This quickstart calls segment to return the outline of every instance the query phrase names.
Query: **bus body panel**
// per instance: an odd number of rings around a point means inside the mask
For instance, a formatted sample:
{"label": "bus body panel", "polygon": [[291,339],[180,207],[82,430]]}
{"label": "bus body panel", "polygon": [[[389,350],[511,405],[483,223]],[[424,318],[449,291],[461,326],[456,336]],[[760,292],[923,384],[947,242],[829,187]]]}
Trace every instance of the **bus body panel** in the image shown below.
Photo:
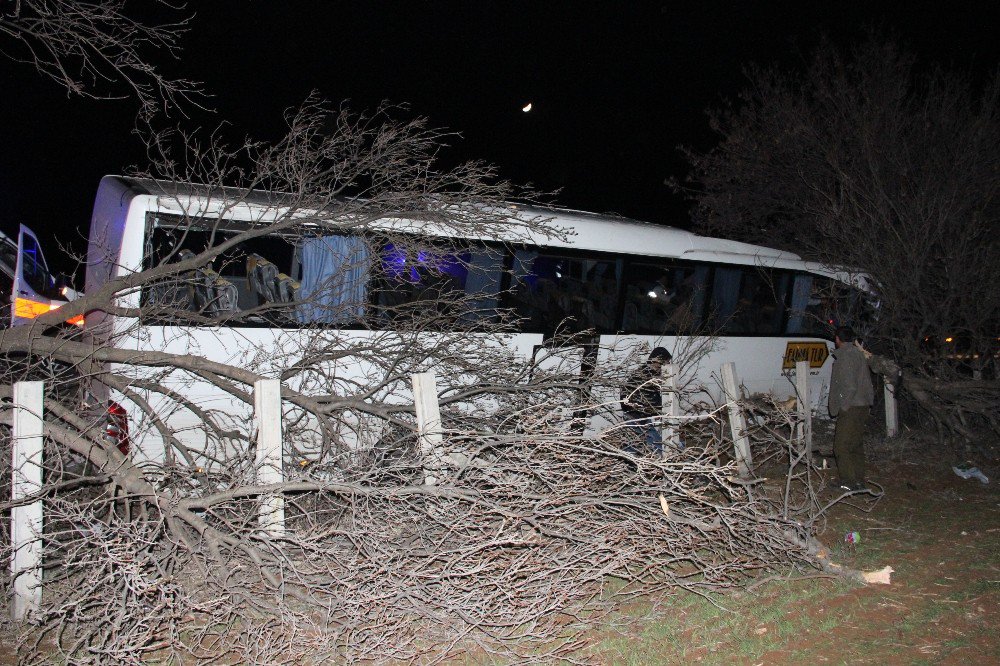
{"label": "bus body panel", "polygon": [[[596,353],[597,376],[613,379],[595,389],[591,399],[598,406],[591,422],[592,431],[608,427],[620,421],[618,386],[654,346],[665,346],[679,359],[697,356],[697,362],[686,363],[681,380],[693,408],[723,404],[720,375],[723,362],[735,362],[738,377],[748,394],[763,393],[782,400],[794,394],[794,375],[782,367],[788,342],[826,342],[810,335],[689,337],[624,334],[600,335]],[[294,351],[305,347],[312,335],[342,335],[346,343],[392,333],[384,331],[303,329],[137,325],[137,321],[89,313],[86,327],[102,340],[114,339],[114,345],[139,352],[148,350],[200,356],[209,360],[248,369],[262,376],[279,377],[283,370],[302,357]],[[613,256],[704,260],[724,264],[803,271],[818,275],[831,273],[790,253],[731,241],[701,237],[684,230],[572,211],[523,208],[522,216],[549,216],[552,225],[569,228],[576,233],[567,240],[547,240],[538,247],[598,251]],[[95,291],[113,277],[141,270],[146,245],[147,213],[180,213],[199,216],[216,214],[218,203],[193,196],[157,197],[139,183],[111,176],[103,178],[96,200],[88,250],[87,292]],[[223,394],[203,380],[182,379],[176,371],[162,379],[166,385],[246,436],[250,431],[250,405]],[[506,343],[520,358],[533,359],[539,369],[568,368],[577,373],[586,368],[584,347],[552,350],[541,333],[522,333],[506,337]],[[156,415],[185,443],[195,449],[222,445],[208,440],[195,413],[175,406]],[[134,450],[138,458],[162,461],[164,443],[153,424],[134,415]],[[821,416],[829,382],[830,360],[810,371],[812,406]],[[225,209],[234,219],[255,220],[279,213],[256,208],[250,203]],[[372,369],[357,366],[334,369],[345,382],[367,377]],[[173,403],[147,391],[139,391],[158,411]],[[391,401],[413,400],[406,387],[378,398]],[[161,376],[162,370],[113,369],[151,378]],[[137,307],[141,298],[138,291],[120,298],[119,304]],[[288,388],[330,392],[330,387],[299,386],[293,381],[285,383]],[[689,348],[699,339],[713,346],[696,352]],[[115,399],[130,407],[128,397],[115,393]],[[421,230],[433,235],[433,227]]]}
{"label": "bus body panel", "polygon": [[[678,360],[682,360],[677,384],[682,395],[681,410],[688,413],[701,413],[714,409],[726,403],[722,382],[722,365],[734,361],[739,383],[745,396],[764,395],[782,401],[796,395],[794,370],[782,369],[789,342],[829,345],[827,341],[815,338],[759,337],[727,337],[695,341],[694,345],[705,344],[702,348],[692,349],[692,338],[681,336],[614,335],[600,337],[598,364],[605,376],[619,377],[622,381],[643,362],[650,349],[663,346]],[[591,427],[596,432],[620,422],[619,385],[612,384],[595,390],[594,403],[598,406]],[[832,362],[828,360],[820,367],[810,369],[810,408],[819,416],[825,415]]]}
{"label": "bus body panel", "polygon": [[[302,358],[310,346],[394,344],[396,335],[387,331],[256,328],[215,329],[202,327],[141,326],[120,334],[115,338],[117,347],[136,351],[155,350],[194,358],[202,358],[247,370],[264,377],[279,377]],[[223,430],[239,432],[242,439],[251,433],[252,409],[250,404],[226,394],[205,380],[179,370],[158,368],[138,369],[134,366],[111,365],[109,370],[137,380],[150,380],[196,406],[204,414],[209,414]],[[366,400],[376,404],[405,404],[413,401],[408,381],[389,381],[376,363],[352,357],[335,363],[326,363],[320,368],[326,376],[320,381],[314,376],[306,380],[296,377],[283,381],[283,387],[309,395],[320,393],[351,394],[358,384],[372,386],[385,383],[385,388]],[[201,416],[177,404],[177,399],[135,386],[130,388],[153,408],[153,412],[184,445],[211,455],[231,455],[234,440],[218,441],[208,437]],[[155,424],[135,409],[129,396],[113,391],[110,399],[130,407],[133,456],[137,462],[163,462],[164,441]],[[349,412],[343,421],[343,440],[357,447],[372,446],[379,435],[379,428],[361,427],[365,415]],[[542,343],[542,334],[513,334],[501,337],[500,344],[517,359],[527,360]],[[295,447],[303,451],[316,451],[321,444],[321,437],[315,430],[315,421],[297,419]],[[498,344],[493,336],[467,334],[482,345]],[[286,401],[283,406],[285,413],[299,411]],[[369,439],[359,439],[347,431],[366,433]],[[240,386],[242,390],[251,391],[253,386]],[[467,377],[469,383],[475,382],[476,377]]]}
{"label": "bus body panel", "polygon": [[[220,335],[220,329],[144,326],[133,334],[117,338],[119,347],[140,351],[155,350],[200,357],[246,369],[263,376],[277,377],[302,357],[297,351],[307,347],[309,338],[323,334],[314,330],[287,330],[263,328],[227,329],[232,334]],[[683,411],[700,414],[725,404],[721,383],[721,367],[725,362],[735,361],[738,378],[747,395],[764,394],[782,400],[795,395],[795,374],[781,369],[788,339],[782,338],[719,338],[714,348],[701,355],[697,362],[684,366],[679,382],[684,393]],[[652,347],[661,346],[683,355],[684,339],[672,336],[648,336],[618,335],[601,337],[596,372],[611,382],[599,384],[590,399],[595,408],[587,429],[591,434],[620,424],[619,381],[623,381]],[[221,427],[248,435],[252,416],[251,406],[226,394],[205,381],[176,370],[166,373],[160,368],[137,372],[133,367],[111,367],[114,371],[152,380],[182,396],[216,419]],[[207,439],[201,417],[154,392],[137,390],[154,408],[154,412],[186,446],[214,455],[232,454],[219,448],[223,443]],[[517,334],[506,337],[506,344],[523,360],[534,358],[538,369],[556,372],[580,372],[581,347],[544,350],[541,334]],[[133,450],[138,461],[162,462],[163,440],[154,425],[143,417],[137,417],[131,425]],[[828,360],[822,367],[810,371],[811,408],[818,414],[824,414],[831,364]],[[372,369],[354,361],[326,370],[346,386],[358,381],[377,382]],[[404,403],[413,399],[407,386],[395,385],[396,391],[375,396],[374,402]],[[378,331],[337,332],[345,344],[357,344],[387,333]],[[310,443],[300,423],[297,447],[306,451],[319,445]],[[283,384],[295,390],[320,391],[320,387],[303,386],[294,379]],[[130,399],[113,391],[111,399],[130,406]],[[343,427],[353,429],[360,424],[349,416]],[[371,446],[375,442],[354,440],[355,446]],[[321,390],[336,392],[335,387],[325,386]],[[130,413],[137,416],[141,412],[130,408]],[[345,431],[344,441],[352,441]]]}

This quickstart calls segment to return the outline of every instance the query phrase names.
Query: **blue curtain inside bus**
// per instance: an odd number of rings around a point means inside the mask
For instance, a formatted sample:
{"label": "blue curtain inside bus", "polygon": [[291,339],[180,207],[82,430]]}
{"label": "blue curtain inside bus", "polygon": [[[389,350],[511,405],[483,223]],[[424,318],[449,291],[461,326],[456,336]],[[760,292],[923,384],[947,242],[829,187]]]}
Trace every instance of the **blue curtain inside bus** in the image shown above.
{"label": "blue curtain inside bus", "polygon": [[341,324],[362,320],[365,314],[370,257],[368,247],[361,237],[336,235],[304,239],[301,246],[302,276],[299,303],[296,308],[296,317],[300,323],[316,323]]}
{"label": "blue curtain inside bus", "polygon": [[795,276],[792,292],[791,304],[791,308],[788,314],[788,321],[786,327],[787,334],[800,334],[805,332],[803,322],[809,304],[809,300],[812,288],[812,277],[806,274],[800,274]]}
{"label": "blue curtain inside bus", "polygon": [[475,311],[462,316],[463,318],[472,319],[488,318],[492,316],[498,305],[498,297],[501,287],[503,256],[500,252],[485,250],[471,253],[465,285],[465,293],[473,297],[472,305]]}
{"label": "blue curtain inside bus", "polygon": [[732,325],[732,319],[736,311],[738,301],[740,284],[742,277],[742,270],[737,267],[720,267],[716,267],[712,297],[711,325],[724,330]]}

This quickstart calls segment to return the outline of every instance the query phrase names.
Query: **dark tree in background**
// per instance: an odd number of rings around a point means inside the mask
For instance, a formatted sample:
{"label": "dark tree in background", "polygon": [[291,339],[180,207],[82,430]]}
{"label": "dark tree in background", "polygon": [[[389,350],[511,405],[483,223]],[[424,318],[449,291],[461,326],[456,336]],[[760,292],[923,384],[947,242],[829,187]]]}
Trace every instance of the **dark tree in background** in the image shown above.
{"label": "dark tree in background", "polygon": [[973,421],[980,420],[1000,432],[996,358],[1000,328],[1000,209],[997,198],[1000,181],[1000,76],[996,71],[985,81],[937,66],[925,66],[895,42],[872,37],[847,52],[824,40],[801,73],[753,66],[747,72],[749,83],[736,104],[710,112],[710,124],[722,140],[709,152],[686,151],[693,168],[683,189],[692,197],[697,227],[703,232],[775,246],[827,264],[851,267],[869,276],[880,313],[865,333],[878,339],[905,370],[907,392],[928,409],[940,425],[971,438]]}

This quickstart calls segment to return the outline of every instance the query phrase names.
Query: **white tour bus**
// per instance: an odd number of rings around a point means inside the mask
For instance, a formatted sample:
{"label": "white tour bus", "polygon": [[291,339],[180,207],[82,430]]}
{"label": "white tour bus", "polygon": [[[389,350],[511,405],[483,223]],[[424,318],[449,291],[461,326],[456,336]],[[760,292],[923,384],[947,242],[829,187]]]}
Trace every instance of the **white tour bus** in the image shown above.
{"label": "white tour bus", "polygon": [[[551,225],[573,232],[564,238],[494,245],[479,255],[473,240],[459,262],[435,262],[453,287],[480,298],[483,313],[512,312],[520,319],[519,331],[506,338],[513,349],[527,358],[551,353],[546,344],[560,325],[595,332],[578,356],[598,366],[636,360],[654,346],[663,346],[680,356],[691,346],[691,331],[712,331],[712,345],[683,369],[685,385],[699,388],[705,402],[720,401],[719,373],[724,362],[735,361],[739,379],[749,393],[770,394],[781,400],[795,394],[793,370],[796,360],[810,361],[813,408],[823,415],[832,361],[828,359],[834,311],[831,294],[855,294],[850,277],[801,260],[797,255],[764,247],[702,236],[684,230],[616,217],[561,209],[519,208],[519,214],[551,218]],[[322,243],[333,236],[292,243],[279,237],[260,238],[227,254],[208,282],[194,290],[193,301],[203,303],[201,313],[218,314],[220,326],[143,322],[96,313],[87,314],[86,328],[115,332],[117,347],[191,353],[242,367],[265,367],[269,358],[288,363],[297,336],[315,335],[317,323],[362,337],[393,326],[392,320],[366,318],[365,303],[387,298],[398,304],[414,297],[422,275],[417,259],[389,243],[372,249],[371,261],[381,262],[383,280],[400,279],[387,290],[360,285],[353,317],[322,318],[296,302],[301,286],[324,271],[322,253],[303,244]],[[163,245],[204,248],[206,232],[188,226],[181,240],[174,235],[182,220],[206,220],[205,229],[218,222],[217,205],[181,184],[169,183],[170,196],[165,196],[162,184],[108,175],[100,183],[91,225],[85,293],[92,293],[111,278],[144,269]],[[234,427],[246,430],[249,420],[246,408],[213,391],[209,385],[185,385],[183,394],[203,408],[231,414]],[[155,430],[131,413],[132,454],[159,460],[163,444]],[[265,302],[288,303],[293,312],[287,318],[259,317],[232,325],[226,315]],[[260,218],[266,201],[262,194],[259,205],[251,198],[225,212],[228,219],[214,233]],[[180,437],[198,437],[196,416],[175,406],[161,416]],[[120,304],[135,307],[154,294],[131,293]],[[618,392],[610,388],[596,401],[616,406]],[[131,403],[118,395],[111,397],[127,406]],[[146,395],[155,408],[156,395]],[[595,421],[594,430],[608,425]]]}

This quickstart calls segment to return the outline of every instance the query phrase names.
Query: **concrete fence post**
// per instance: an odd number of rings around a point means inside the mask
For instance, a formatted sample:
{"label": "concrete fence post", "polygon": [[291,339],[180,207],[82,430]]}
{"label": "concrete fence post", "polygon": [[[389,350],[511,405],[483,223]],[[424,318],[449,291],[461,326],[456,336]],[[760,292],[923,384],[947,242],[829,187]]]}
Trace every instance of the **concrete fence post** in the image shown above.
{"label": "concrete fence post", "polygon": [[730,425],[734,440],[735,456],[738,473],[742,478],[750,478],[752,459],[745,416],[739,402],[741,398],[736,374],[735,363],[728,362],[722,365],[723,384],[726,396]]}
{"label": "concrete fence post", "polygon": [[810,361],[796,361],[796,378],[797,410],[800,417],[800,434],[808,456],[812,451],[812,422],[811,399],[809,385]]}
{"label": "concrete fence post", "polygon": [[[43,423],[42,419],[43,399],[43,382],[16,382],[13,387],[12,472],[11,500],[15,502],[42,490]],[[40,607],[42,592],[42,550],[43,504],[40,499],[28,504],[13,507],[11,513],[11,535],[13,555],[11,562],[13,586],[12,620],[20,622]]]}
{"label": "concrete fence post", "polygon": [[679,427],[680,405],[680,397],[678,392],[679,382],[679,365],[671,363],[664,365],[662,370],[666,398],[663,402],[662,413],[666,420],[662,431],[664,443],[676,449],[681,448],[681,435]]}
{"label": "concrete fence post", "polygon": [[899,433],[898,408],[894,385],[883,379],[883,385],[885,408],[886,431],[887,437],[894,437]]}
{"label": "concrete fence post", "polygon": [[[265,379],[254,382],[254,426],[256,433],[256,458],[257,482],[262,485],[280,484],[284,481],[283,468],[282,416],[281,405],[280,381],[275,379]],[[280,492],[263,496],[258,521],[261,530],[272,536],[284,535],[285,523],[284,495]]]}
{"label": "concrete fence post", "polygon": [[411,378],[415,407],[420,448],[424,462],[423,468],[425,485],[436,485],[439,480],[435,475],[442,462],[441,449],[443,442],[443,434],[435,375],[433,371],[413,374]]}

